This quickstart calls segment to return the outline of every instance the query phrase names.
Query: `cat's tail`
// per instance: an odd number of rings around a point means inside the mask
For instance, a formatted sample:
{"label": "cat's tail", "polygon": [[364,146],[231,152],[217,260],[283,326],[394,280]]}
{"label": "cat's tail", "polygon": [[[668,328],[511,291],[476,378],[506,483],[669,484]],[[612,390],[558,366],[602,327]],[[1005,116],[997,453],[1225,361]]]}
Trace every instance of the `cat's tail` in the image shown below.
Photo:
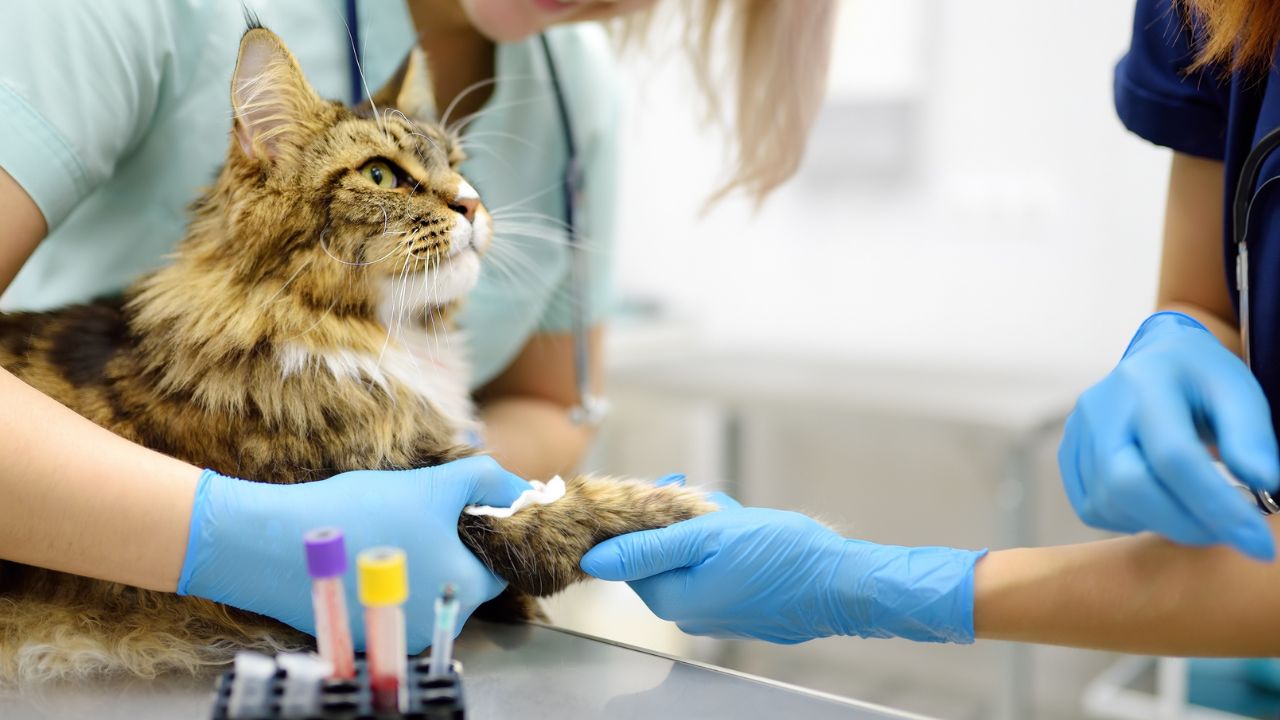
{"label": "cat's tail", "polygon": [[[170,673],[193,673],[229,663],[237,651],[245,648],[273,652],[308,647],[307,637],[281,625],[205,601],[80,579],[100,587],[86,587],[92,600],[69,600],[65,597],[44,599],[20,596],[0,596],[0,686],[117,675],[151,678]],[[114,594],[116,602],[99,603],[104,594]]]}
{"label": "cat's tail", "polygon": [[566,495],[550,504],[526,507],[507,518],[463,515],[459,528],[462,541],[516,592],[539,597],[549,596],[587,577],[578,567],[583,555],[598,543],[621,534],[664,527],[717,509],[702,492],[673,485],[657,487],[644,482],[603,477],[579,476],[566,481]]}

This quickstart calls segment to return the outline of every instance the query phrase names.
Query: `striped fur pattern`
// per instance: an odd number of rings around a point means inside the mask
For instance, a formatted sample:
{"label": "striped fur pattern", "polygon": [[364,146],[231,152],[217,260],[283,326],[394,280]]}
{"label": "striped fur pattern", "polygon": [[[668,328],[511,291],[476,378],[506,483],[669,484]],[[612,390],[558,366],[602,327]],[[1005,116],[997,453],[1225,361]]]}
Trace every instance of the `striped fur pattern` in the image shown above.
{"label": "striped fur pattern", "polygon": [[[434,120],[426,63],[418,51],[363,108],[319,99],[279,37],[255,25],[244,36],[232,85],[234,118],[227,160],[211,188],[193,205],[190,226],[170,264],[142,278],[116,298],[44,313],[0,314],[0,366],[92,421],[140,444],[225,474],[273,483],[309,482],[349,470],[422,467],[469,455],[459,439],[473,424],[465,360],[451,319],[476,276],[492,234],[489,215],[457,168],[463,157],[455,138]],[[0,562],[0,681],[33,681],[111,673],[150,677],[226,663],[241,647],[274,650],[309,646],[311,639],[266,618],[210,602]],[[583,577],[577,561],[595,543],[621,533],[667,525],[713,509],[698,492],[602,478],[571,478],[565,499],[502,519],[463,516],[458,529],[464,542],[512,587],[487,609],[489,617],[528,618],[537,611],[529,598],[550,594]]]}

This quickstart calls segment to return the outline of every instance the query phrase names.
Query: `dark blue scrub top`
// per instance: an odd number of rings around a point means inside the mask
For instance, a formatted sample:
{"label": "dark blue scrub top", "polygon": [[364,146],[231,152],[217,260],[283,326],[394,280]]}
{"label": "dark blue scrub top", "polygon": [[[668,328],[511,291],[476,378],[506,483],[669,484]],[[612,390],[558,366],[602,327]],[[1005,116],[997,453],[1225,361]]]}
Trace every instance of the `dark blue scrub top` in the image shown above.
{"label": "dark blue scrub top", "polygon": [[[1194,39],[1186,16],[1178,7],[1178,0],[1138,0],[1131,47],[1115,70],[1115,103],[1120,119],[1129,130],[1154,143],[1182,153],[1225,162],[1224,243],[1225,265],[1233,302],[1238,302],[1234,273],[1235,251],[1229,232],[1230,211],[1241,166],[1253,145],[1271,130],[1280,126],[1280,77],[1274,67],[1267,73],[1227,74],[1216,68],[1187,73],[1194,59]],[[1251,270],[1252,351],[1254,371],[1271,404],[1274,428],[1280,427],[1280,182],[1267,185],[1255,199],[1250,219],[1249,246]],[[1280,150],[1264,163],[1257,186],[1280,174]]]}

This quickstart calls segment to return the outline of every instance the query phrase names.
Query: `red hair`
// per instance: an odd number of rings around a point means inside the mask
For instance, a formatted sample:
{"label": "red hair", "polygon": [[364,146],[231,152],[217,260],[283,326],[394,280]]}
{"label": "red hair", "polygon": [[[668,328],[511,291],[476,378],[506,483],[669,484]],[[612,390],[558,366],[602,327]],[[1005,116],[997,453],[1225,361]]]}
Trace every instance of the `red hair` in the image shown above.
{"label": "red hair", "polygon": [[1180,7],[1191,12],[1200,46],[1196,66],[1219,65],[1234,71],[1250,71],[1267,70],[1274,61],[1277,46],[1280,42],[1280,0],[1178,0]]}

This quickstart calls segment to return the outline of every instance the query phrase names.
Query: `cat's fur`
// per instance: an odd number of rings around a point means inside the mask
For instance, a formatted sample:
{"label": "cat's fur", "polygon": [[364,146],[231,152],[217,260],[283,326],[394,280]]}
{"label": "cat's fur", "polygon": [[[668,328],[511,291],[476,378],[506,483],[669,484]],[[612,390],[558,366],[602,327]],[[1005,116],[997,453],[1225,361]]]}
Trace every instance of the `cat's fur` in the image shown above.
{"label": "cat's fur", "polygon": [[[213,186],[193,205],[191,224],[170,265],[141,278],[119,298],[50,312],[0,315],[0,366],[87,418],[139,444],[226,474],[272,483],[306,482],[349,470],[409,468],[438,464],[471,454],[458,440],[474,420],[451,318],[475,278],[480,253],[488,243],[489,215],[455,169],[463,157],[454,138],[435,121],[424,58],[416,54],[364,110],[319,99],[278,36],[252,26],[243,37],[231,94],[236,115],[228,157]],[[310,640],[269,619],[204,601],[8,563],[0,565],[0,678],[30,680],[113,671],[146,676],[226,662],[237,648],[298,647]],[[667,525],[713,509],[699,492],[629,481],[576,477],[562,501],[521,511],[509,519],[463,516],[459,536],[512,588],[489,608],[491,614],[526,618],[534,609],[530,597],[549,595],[582,578],[577,562],[589,547],[616,534]],[[374,158],[402,168],[401,188],[383,190],[360,172]]]}

